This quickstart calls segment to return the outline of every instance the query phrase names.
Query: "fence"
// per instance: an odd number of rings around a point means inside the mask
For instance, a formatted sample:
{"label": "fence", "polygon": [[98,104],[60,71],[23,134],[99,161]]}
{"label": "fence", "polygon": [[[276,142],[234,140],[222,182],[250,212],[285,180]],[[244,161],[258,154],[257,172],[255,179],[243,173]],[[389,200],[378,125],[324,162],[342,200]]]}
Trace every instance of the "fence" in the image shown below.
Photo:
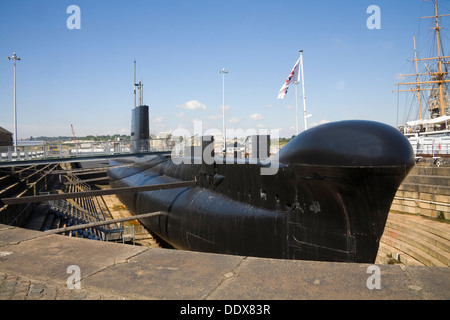
{"label": "fence", "polygon": [[[0,147],[0,162],[22,161],[26,160],[43,159],[68,158],[72,158],[99,156],[107,155],[128,154],[165,151],[170,151],[170,142],[166,139],[148,139],[150,140],[126,141],[89,142],[71,143],[64,143],[60,142],[56,143],[25,144],[16,146]],[[135,143],[147,146],[146,148],[130,148],[130,143]]]}
{"label": "fence", "polygon": [[445,136],[443,137],[410,137],[409,140],[413,149],[415,155],[428,155],[433,157],[437,157],[446,156],[450,155],[450,136]]}

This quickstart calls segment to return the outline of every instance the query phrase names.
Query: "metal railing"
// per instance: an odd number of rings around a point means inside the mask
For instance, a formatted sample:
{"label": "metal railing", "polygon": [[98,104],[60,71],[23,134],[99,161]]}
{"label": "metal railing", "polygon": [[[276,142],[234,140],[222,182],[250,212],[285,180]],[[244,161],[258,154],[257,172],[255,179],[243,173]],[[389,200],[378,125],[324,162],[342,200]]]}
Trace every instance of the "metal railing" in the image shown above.
{"label": "metal railing", "polygon": [[112,155],[170,151],[170,142],[166,139],[147,139],[149,140],[96,142],[64,143],[60,142],[56,143],[23,144],[16,147],[12,146],[0,146],[0,162],[4,162],[47,159],[64,158],[73,158]]}
{"label": "metal railing", "polygon": [[411,144],[413,151],[415,155],[429,155],[433,157],[439,157],[443,155],[450,155],[450,137],[437,137],[433,138],[427,137],[410,137],[409,140]]}

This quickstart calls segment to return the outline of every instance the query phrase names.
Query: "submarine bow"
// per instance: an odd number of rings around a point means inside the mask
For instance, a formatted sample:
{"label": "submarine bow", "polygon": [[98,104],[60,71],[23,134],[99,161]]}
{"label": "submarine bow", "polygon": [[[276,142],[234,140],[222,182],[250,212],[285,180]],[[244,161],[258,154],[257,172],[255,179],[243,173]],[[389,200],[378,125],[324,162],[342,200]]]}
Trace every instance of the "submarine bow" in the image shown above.
{"label": "submarine bow", "polygon": [[374,263],[390,207],[398,187],[414,165],[414,156],[410,143],[400,132],[390,126],[372,121],[352,120],[324,124],[305,131],[294,138],[270,159],[270,165],[277,165],[275,174],[261,175],[261,168],[268,165],[246,159],[235,159],[230,163],[224,163],[223,158],[216,158],[211,164],[192,158],[179,164],[168,156],[144,156],[113,163],[130,165],[108,168],[111,187],[125,187],[162,184],[171,182],[197,180],[197,186],[174,189],[118,194],[119,198],[134,215],[161,210],[160,215],[140,220],[154,234],[177,249],[273,258]]}

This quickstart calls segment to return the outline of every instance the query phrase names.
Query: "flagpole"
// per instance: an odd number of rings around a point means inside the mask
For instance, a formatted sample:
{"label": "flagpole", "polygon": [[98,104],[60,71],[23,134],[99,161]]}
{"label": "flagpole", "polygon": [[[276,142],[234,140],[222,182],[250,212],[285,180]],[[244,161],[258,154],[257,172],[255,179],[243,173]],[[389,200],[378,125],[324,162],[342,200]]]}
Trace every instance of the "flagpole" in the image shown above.
{"label": "flagpole", "polygon": [[296,133],[298,136],[299,132],[298,115],[298,104],[297,91],[298,83],[299,83],[297,80],[295,83],[294,81],[295,87],[295,94],[296,98],[295,96],[296,106]]}
{"label": "flagpole", "polygon": [[302,85],[303,100],[304,112],[304,130],[307,130],[307,118],[306,106],[305,89],[304,82],[303,63],[303,54],[302,56],[303,50],[300,50],[300,61],[301,67]]}
{"label": "flagpole", "polygon": [[296,103],[296,133],[298,136],[299,132],[298,114],[298,103],[297,88],[299,83],[300,78],[300,74],[297,74],[297,79],[298,80],[294,81],[295,86],[296,98],[295,97]]}

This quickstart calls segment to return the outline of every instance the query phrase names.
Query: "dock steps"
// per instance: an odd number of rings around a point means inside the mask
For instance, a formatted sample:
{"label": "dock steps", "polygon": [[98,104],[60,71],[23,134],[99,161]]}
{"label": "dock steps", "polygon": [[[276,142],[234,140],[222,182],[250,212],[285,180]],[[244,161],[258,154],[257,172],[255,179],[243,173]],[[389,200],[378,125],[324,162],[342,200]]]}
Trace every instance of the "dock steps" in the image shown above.
{"label": "dock steps", "polygon": [[448,267],[450,266],[450,223],[410,214],[390,212],[386,225],[384,233],[380,241],[380,245],[377,259],[377,263],[387,264],[394,263],[401,263],[407,265],[418,265]]}

